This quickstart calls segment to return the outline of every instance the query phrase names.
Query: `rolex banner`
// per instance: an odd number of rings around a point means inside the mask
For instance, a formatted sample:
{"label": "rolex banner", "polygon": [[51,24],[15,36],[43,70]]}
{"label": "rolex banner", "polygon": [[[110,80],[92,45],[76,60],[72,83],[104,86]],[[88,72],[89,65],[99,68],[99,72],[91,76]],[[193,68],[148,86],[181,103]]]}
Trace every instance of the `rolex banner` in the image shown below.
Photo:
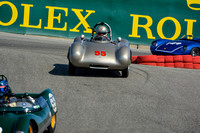
{"label": "rolex banner", "polygon": [[170,39],[174,40],[186,35],[192,35],[195,37],[200,37],[200,0],[125,0],[102,0],[100,1],[90,0],[22,0],[10,0],[6,1],[0,1],[0,32],[8,32],[26,34],[30,34],[61,37],[68,38],[73,38],[84,33],[86,37],[90,37],[92,31],[87,27],[93,27],[98,22],[106,22],[111,26],[113,34],[113,41],[119,36],[128,40],[133,44],[145,45],[149,45],[153,40],[161,38],[164,39]]}

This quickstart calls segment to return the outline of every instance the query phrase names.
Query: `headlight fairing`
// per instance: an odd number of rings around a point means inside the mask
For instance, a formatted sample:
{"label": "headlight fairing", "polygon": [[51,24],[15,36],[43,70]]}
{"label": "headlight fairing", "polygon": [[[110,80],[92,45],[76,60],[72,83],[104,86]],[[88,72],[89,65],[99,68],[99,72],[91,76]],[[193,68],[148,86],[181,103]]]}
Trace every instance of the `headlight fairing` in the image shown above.
{"label": "headlight fairing", "polygon": [[80,61],[83,55],[83,50],[84,52],[83,47],[80,43],[74,43],[71,45],[70,52],[70,56],[69,57],[71,62],[75,62]]}
{"label": "headlight fairing", "polygon": [[116,55],[116,57],[121,64],[124,65],[129,65],[130,57],[130,51],[128,47],[122,47],[118,49]]}

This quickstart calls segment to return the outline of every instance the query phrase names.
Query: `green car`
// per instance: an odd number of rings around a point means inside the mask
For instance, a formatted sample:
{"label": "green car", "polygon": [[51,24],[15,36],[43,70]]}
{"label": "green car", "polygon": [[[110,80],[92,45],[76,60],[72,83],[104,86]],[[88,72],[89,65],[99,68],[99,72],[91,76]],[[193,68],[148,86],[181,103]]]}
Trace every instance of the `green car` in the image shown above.
{"label": "green car", "polygon": [[57,109],[55,97],[50,89],[45,90],[39,94],[33,93],[6,93],[1,96],[0,101],[0,133],[38,133],[47,132],[52,133],[55,131],[56,123],[56,117]]}

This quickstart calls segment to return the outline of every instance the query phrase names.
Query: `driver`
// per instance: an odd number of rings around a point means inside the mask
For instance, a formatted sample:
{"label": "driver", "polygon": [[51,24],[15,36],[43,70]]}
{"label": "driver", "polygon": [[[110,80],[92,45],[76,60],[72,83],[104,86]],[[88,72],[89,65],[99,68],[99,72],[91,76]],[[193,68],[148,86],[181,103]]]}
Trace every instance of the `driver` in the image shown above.
{"label": "driver", "polygon": [[7,106],[12,107],[16,106],[15,99],[14,97],[9,97],[5,95],[11,93],[12,93],[12,92],[9,86],[7,81],[5,80],[0,80],[0,104],[9,105]]}
{"label": "driver", "polygon": [[94,40],[105,41],[109,41],[108,37],[107,39],[108,32],[107,28],[104,26],[98,26],[96,30],[96,34],[97,34],[94,38]]}
{"label": "driver", "polygon": [[7,93],[11,93],[11,90],[9,86],[7,81],[5,80],[0,80],[0,93],[4,94]]}

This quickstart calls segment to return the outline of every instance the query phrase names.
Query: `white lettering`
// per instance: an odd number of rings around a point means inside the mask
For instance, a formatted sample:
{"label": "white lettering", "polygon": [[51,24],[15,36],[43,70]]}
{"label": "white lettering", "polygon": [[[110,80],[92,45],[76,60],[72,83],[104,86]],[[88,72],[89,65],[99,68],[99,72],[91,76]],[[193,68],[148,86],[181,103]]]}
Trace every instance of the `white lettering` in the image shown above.
{"label": "white lettering", "polygon": [[165,45],[181,45],[183,43],[179,42],[169,42]]}

